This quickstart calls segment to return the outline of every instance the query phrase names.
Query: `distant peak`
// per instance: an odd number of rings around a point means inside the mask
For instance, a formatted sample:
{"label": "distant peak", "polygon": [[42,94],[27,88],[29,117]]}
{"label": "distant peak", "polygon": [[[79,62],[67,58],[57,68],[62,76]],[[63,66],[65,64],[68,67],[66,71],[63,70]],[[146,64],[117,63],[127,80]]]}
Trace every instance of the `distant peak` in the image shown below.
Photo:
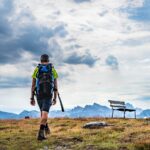
{"label": "distant peak", "polygon": [[133,109],[134,108],[132,104],[128,103],[125,104],[127,108]]}
{"label": "distant peak", "polygon": [[20,113],[27,112],[28,112],[30,111],[24,110]]}
{"label": "distant peak", "polygon": [[79,109],[84,109],[80,106],[76,106],[75,108],[74,106],[74,110]]}
{"label": "distant peak", "polygon": [[93,105],[98,106],[100,106],[100,104],[94,102]]}

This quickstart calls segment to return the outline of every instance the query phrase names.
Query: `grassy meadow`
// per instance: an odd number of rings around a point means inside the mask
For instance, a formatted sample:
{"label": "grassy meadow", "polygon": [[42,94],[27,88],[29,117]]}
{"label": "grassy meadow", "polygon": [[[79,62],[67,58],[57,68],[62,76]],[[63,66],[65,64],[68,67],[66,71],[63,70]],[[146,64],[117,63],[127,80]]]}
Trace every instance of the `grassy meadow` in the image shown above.
{"label": "grassy meadow", "polygon": [[[51,134],[49,135],[47,140],[43,141],[37,141],[36,137],[38,132],[40,119],[33,119],[11,120],[0,120],[0,150],[150,150],[150,125],[145,120],[139,119],[126,119],[94,118],[73,119],[65,118],[56,118],[54,119],[49,119],[48,122],[50,126],[51,130]],[[83,129],[82,126],[86,123],[92,121],[105,121],[113,126],[108,126],[103,128],[95,129]]]}

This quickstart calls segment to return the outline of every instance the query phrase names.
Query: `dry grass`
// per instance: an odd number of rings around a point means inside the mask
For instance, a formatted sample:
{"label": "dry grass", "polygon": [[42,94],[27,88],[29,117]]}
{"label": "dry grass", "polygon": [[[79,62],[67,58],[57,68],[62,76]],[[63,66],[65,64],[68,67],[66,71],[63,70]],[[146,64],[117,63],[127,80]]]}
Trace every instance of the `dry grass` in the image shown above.
{"label": "dry grass", "polygon": [[[126,119],[119,119],[89,118],[79,119],[59,118],[54,119],[49,119],[49,124],[51,128],[51,134],[46,141],[40,142],[36,140],[37,131],[38,131],[40,119],[18,120],[0,120],[0,150],[150,150],[150,125],[146,124],[144,120]],[[82,126],[86,123],[92,121],[105,121],[110,124],[114,125],[103,128],[97,129],[83,129]]]}

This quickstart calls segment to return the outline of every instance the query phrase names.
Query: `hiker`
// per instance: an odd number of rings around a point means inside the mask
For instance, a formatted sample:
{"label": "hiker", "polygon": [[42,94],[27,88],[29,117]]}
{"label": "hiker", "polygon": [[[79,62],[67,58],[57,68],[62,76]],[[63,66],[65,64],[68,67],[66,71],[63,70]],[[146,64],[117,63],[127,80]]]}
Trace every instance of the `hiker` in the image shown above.
{"label": "hiker", "polygon": [[46,135],[49,134],[50,134],[50,129],[47,122],[49,110],[51,106],[56,104],[56,100],[58,92],[57,81],[58,75],[54,67],[50,62],[49,64],[49,57],[47,54],[43,54],[42,56],[41,54],[41,63],[36,67],[32,76],[32,80],[31,95],[30,102],[33,107],[35,104],[35,102],[34,95],[36,91],[36,96],[37,102],[39,106],[41,113],[41,117],[40,128],[39,130],[37,139],[39,140],[43,140],[46,139],[45,133]]}

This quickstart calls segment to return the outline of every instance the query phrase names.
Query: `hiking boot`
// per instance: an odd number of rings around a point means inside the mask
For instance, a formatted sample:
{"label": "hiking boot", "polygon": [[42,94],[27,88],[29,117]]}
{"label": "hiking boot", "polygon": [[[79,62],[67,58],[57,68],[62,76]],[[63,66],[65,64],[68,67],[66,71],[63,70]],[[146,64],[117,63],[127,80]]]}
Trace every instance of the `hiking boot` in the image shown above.
{"label": "hiking boot", "polygon": [[49,134],[50,134],[50,129],[46,123],[45,130],[46,135]]}
{"label": "hiking boot", "polygon": [[42,130],[40,129],[38,133],[38,135],[37,139],[41,141],[47,139],[44,134],[44,130]]}

